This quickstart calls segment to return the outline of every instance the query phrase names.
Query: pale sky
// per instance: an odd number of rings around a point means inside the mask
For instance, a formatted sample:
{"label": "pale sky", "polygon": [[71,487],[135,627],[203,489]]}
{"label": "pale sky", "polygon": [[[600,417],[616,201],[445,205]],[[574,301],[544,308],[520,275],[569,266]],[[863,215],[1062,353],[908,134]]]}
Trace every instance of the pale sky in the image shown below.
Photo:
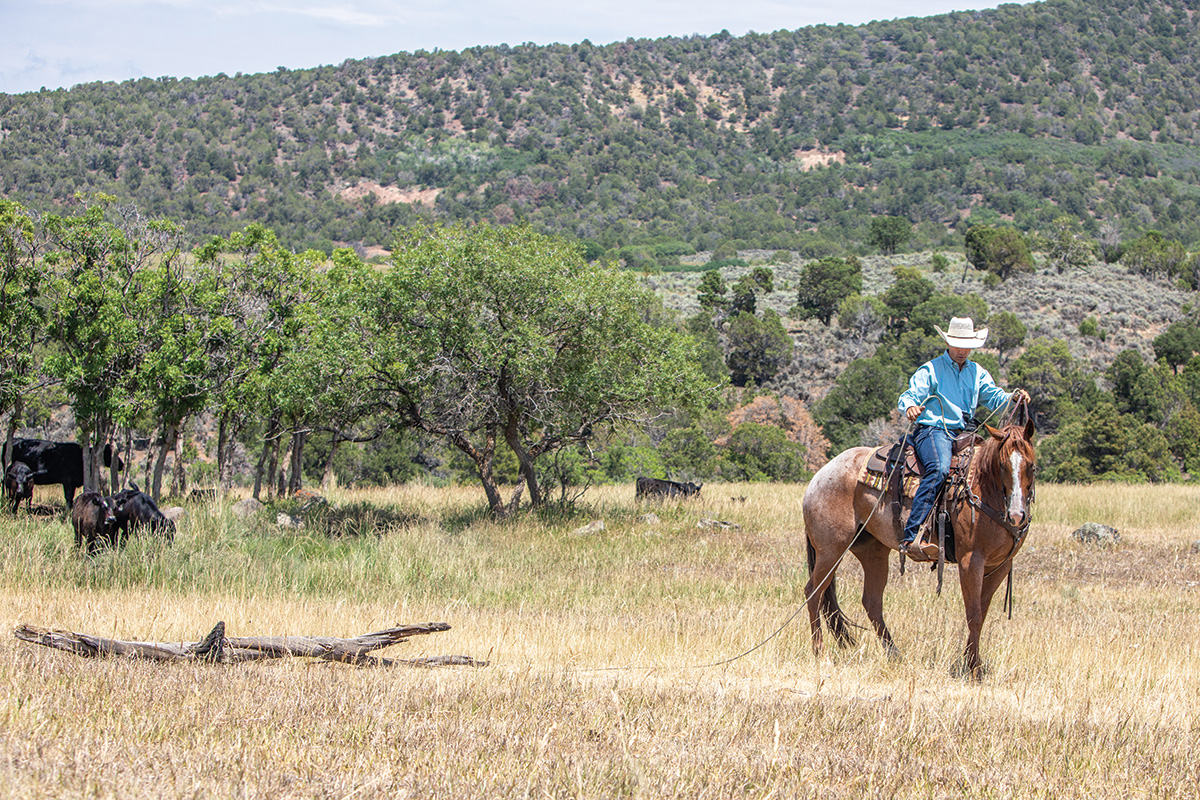
{"label": "pale sky", "polygon": [[996,7],[999,0],[846,0],[839,2],[762,0],[389,0],[0,0],[0,93],[17,93],[70,86],[99,80],[118,81],[142,77],[194,78],[208,75],[270,72],[281,66],[298,69],[423,49],[461,50],[475,45],[577,43],[586,39],[597,45],[637,38],[716,34],[724,29],[735,35],[790,30],[816,24],[847,24]]}

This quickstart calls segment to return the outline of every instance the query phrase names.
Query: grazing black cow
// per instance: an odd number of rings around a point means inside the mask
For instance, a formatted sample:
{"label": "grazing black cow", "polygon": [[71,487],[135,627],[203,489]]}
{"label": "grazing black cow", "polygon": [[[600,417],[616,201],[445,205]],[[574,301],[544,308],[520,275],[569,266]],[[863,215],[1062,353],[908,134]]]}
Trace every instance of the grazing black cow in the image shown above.
{"label": "grazing black cow", "polygon": [[72,523],[74,530],[76,547],[82,548],[86,545],[88,554],[96,552],[103,544],[115,544],[117,528],[117,522],[115,514],[115,505],[111,498],[102,496],[98,492],[88,491],[75,498],[72,508]]}
{"label": "grazing black cow", "polygon": [[145,526],[153,533],[164,537],[168,542],[173,541],[175,530],[175,523],[163,515],[151,497],[138,489],[137,484],[131,484],[131,488],[120,491],[110,498],[114,502],[119,539],[122,543],[127,539],[132,529]]}
{"label": "grazing black cow", "polygon": [[[61,484],[68,509],[72,508],[76,491],[84,485],[84,469],[83,448],[77,443],[15,438],[10,455],[11,462],[23,462],[31,469],[35,485],[48,485]],[[111,466],[114,455],[111,445],[105,445],[103,459],[105,467]],[[123,460],[116,454],[118,470],[124,470]]]}
{"label": "grazing black cow", "polygon": [[4,492],[11,502],[11,511],[15,515],[22,499],[27,500],[27,511],[30,510],[34,484],[34,478],[32,470],[24,462],[16,461],[10,465],[5,472],[4,481]]}
{"label": "grazing black cow", "polygon": [[691,482],[683,483],[667,480],[644,477],[637,477],[636,482],[635,498],[658,498],[698,496],[702,486]]}

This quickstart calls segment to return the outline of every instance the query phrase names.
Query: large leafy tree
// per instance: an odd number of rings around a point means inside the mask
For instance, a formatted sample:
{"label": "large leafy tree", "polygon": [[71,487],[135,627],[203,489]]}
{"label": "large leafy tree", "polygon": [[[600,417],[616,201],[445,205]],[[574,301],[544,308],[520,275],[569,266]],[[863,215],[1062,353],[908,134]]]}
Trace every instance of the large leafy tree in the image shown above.
{"label": "large leafy tree", "polygon": [[906,374],[900,367],[880,357],[859,359],[853,362],[839,375],[833,388],[815,405],[813,417],[821,425],[825,435],[831,443],[831,452],[837,452],[860,444],[859,435],[870,421],[888,417],[895,407],[899,396],[906,386]]}
{"label": "large leafy tree", "polygon": [[0,415],[15,411],[5,442],[11,437],[11,430],[20,414],[20,406],[23,393],[33,382],[37,373],[32,350],[42,328],[44,314],[39,298],[42,275],[37,265],[37,240],[34,224],[23,207],[14,202],[0,199]]}
{"label": "large leafy tree", "polygon": [[789,363],[793,354],[794,346],[791,338],[787,333],[778,314],[767,308],[760,317],[747,312],[740,312],[730,319],[727,327],[728,349],[726,360],[729,370],[731,382],[736,386],[744,386],[750,383],[761,384],[775,376],[782,367]]}
{"label": "large leafy tree", "polygon": [[1132,272],[1146,276],[1173,277],[1181,273],[1187,261],[1187,251],[1179,241],[1166,238],[1160,231],[1151,230],[1128,245],[1121,257],[1121,263],[1125,264]]}
{"label": "large leafy tree", "polygon": [[1005,363],[1007,355],[1024,344],[1028,332],[1026,326],[1013,312],[1002,311],[993,314],[988,318],[987,323],[989,330],[988,346],[998,351],[1000,366]]}
{"label": "large leafy tree", "polygon": [[[218,476],[224,488],[232,484],[232,452],[238,435],[250,425],[266,419],[264,452],[277,457],[282,435],[290,432],[301,453],[293,449],[293,463],[301,457],[305,420],[315,381],[288,358],[304,339],[305,321],[311,318],[308,307],[312,303],[317,265],[325,260],[323,254],[313,251],[297,254],[282,246],[272,231],[255,223],[227,238],[215,238],[194,252],[207,277],[204,295],[204,312],[207,316],[209,359],[208,385],[218,422]],[[257,495],[266,459],[259,459],[255,490]],[[273,478],[273,465],[267,478]]]}
{"label": "large leafy tree", "polygon": [[842,300],[850,296],[861,293],[863,285],[861,265],[855,257],[846,258],[829,257],[809,263],[803,268],[798,281],[796,315],[801,319],[816,318],[827,326]]}
{"label": "large leafy tree", "polygon": [[912,235],[912,224],[906,219],[900,217],[880,216],[872,218],[869,228],[868,239],[868,244],[878,247],[886,255],[893,255],[898,248],[910,239]]}
{"label": "large leafy tree", "polygon": [[[693,340],[662,321],[656,300],[627,274],[587,263],[573,244],[534,233],[528,226],[422,227],[399,234],[388,271],[370,277],[366,313],[371,317],[370,362],[381,393],[402,423],[445,438],[472,460],[494,517],[505,518],[516,511],[526,487],[534,506],[544,503],[536,469],[537,459],[569,445],[589,441],[605,428],[641,422],[667,408],[699,398],[707,385],[697,365]],[[518,485],[505,502],[495,475],[496,447],[504,441],[518,457]]]}
{"label": "large leafy tree", "polygon": [[993,273],[1001,279],[1007,279],[1013,272],[1032,271],[1034,265],[1028,242],[1022,233],[1014,228],[1003,226],[997,227],[979,225],[969,228],[965,238],[967,261],[975,268]]}
{"label": "large leafy tree", "polygon": [[[82,212],[74,215],[48,215],[44,223],[48,249],[44,260],[53,277],[46,284],[48,327],[55,347],[46,360],[46,370],[60,380],[70,397],[85,440],[85,488],[100,489],[100,446],[113,441],[117,425],[131,425],[142,409],[140,394],[131,382],[156,342],[147,338],[144,325],[149,308],[144,302],[148,286],[144,278],[153,265],[170,258],[175,249],[172,223],[145,219],[135,208],[117,206],[113,197],[98,195],[88,201]],[[117,487],[115,459],[110,478],[114,491]]]}

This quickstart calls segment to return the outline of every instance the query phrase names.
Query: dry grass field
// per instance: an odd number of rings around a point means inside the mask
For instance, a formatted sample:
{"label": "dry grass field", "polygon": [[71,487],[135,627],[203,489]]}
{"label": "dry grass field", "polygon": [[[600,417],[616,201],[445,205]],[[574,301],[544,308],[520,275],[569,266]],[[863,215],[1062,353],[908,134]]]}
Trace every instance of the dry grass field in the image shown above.
{"label": "dry grass field", "polygon": [[[954,570],[941,598],[928,570],[894,571],[885,606],[904,660],[888,661],[871,633],[860,631],[857,646],[813,658],[802,604],[805,573],[799,485],[707,485],[700,501],[637,506],[631,486],[593,490],[571,515],[529,517],[505,526],[485,520],[478,490],[414,488],[332,495],[333,506],[356,511],[334,531],[278,529],[274,513],[242,521],[224,504],[191,507],[173,546],[147,539],[89,558],[75,552],[63,517],[0,519],[0,797],[591,798],[1190,797],[1200,791],[1200,487],[1146,486],[1040,487],[1031,540],[1017,561],[1013,620],[995,608],[984,629],[985,680],[977,686],[952,675],[966,630]],[[402,623],[445,621],[453,628],[382,651],[385,656],[464,654],[491,662],[480,668],[351,667],[291,659],[227,666],[88,659],[15,639],[10,631],[24,623],[137,641],[196,641],[221,619],[232,636],[279,634],[352,636]],[[1086,520],[1118,527],[1123,542],[1111,551],[1082,546],[1069,533]],[[845,564],[839,581],[842,604],[863,625],[854,563]],[[584,535],[576,530],[598,518],[605,530]],[[724,520],[738,527],[697,527],[701,519]]]}

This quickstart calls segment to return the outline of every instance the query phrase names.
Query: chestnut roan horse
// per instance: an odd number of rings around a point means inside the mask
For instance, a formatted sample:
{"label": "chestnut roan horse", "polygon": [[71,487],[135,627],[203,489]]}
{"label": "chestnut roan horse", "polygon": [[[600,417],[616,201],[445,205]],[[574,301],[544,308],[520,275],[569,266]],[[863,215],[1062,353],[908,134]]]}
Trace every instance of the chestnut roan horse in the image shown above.
{"label": "chestnut roan horse", "polygon": [[[862,602],[873,627],[889,655],[899,654],[883,617],[883,593],[888,580],[890,551],[898,549],[900,525],[894,518],[891,504],[881,491],[859,483],[858,476],[873,448],[859,447],[846,450],[822,467],[810,482],[802,501],[810,577],[805,589],[815,654],[823,652],[822,614],[840,645],[853,644],[845,616],[837,603],[835,573],[847,550],[861,562],[864,573]],[[980,633],[993,595],[1007,576],[1029,526],[1029,507],[1033,497],[1035,456],[1032,442],[1034,431],[1031,420],[1023,426],[1008,425],[998,430],[986,425],[989,435],[976,447],[966,497],[951,507],[949,521],[955,537],[955,551],[968,628],[962,667],[976,681],[983,675],[979,652]]]}

